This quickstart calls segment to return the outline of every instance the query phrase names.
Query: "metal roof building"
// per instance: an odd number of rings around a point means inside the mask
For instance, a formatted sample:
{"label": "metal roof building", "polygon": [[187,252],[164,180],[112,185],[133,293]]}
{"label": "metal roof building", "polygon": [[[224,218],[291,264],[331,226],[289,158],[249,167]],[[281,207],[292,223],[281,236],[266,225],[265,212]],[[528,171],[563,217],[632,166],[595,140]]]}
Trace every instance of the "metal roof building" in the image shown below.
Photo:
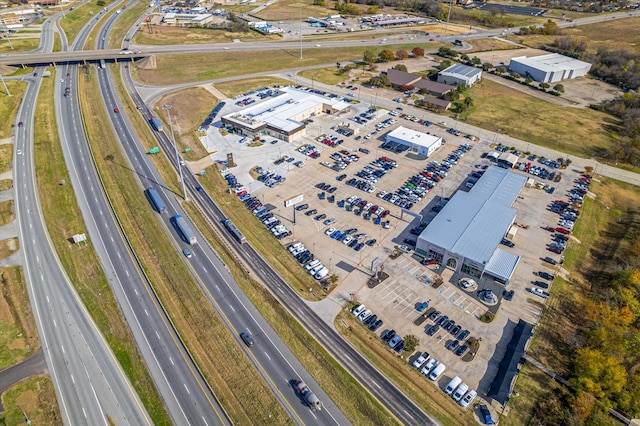
{"label": "metal roof building", "polygon": [[401,126],[400,126],[395,129],[386,135],[386,143],[396,143],[407,146],[411,150],[427,157],[437,150],[442,144],[442,138],[437,136],[431,135]]}
{"label": "metal roof building", "polygon": [[437,82],[450,85],[461,85],[471,86],[481,80],[482,73],[482,69],[461,64],[455,64],[438,73]]}
{"label": "metal roof building", "polygon": [[555,53],[528,58],[524,56],[512,58],[507,69],[518,73],[524,77],[528,77],[539,82],[555,83],[565,79],[570,79],[580,77],[586,75],[589,71],[592,64],[559,54]]}
{"label": "metal roof building", "polygon": [[515,220],[517,211],[511,207],[526,182],[526,176],[522,176],[497,167],[490,167],[469,192],[458,191],[421,234],[417,241],[416,252],[431,258],[436,258],[444,265],[460,272],[478,277],[488,274],[502,282],[508,283],[519,261],[520,257],[499,247],[500,242]]}

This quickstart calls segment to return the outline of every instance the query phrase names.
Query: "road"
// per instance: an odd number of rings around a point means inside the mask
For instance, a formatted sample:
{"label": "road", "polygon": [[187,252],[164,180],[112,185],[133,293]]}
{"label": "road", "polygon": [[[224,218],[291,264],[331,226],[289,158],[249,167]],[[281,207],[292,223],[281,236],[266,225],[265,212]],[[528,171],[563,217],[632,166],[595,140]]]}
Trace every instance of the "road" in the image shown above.
{"label": "road", "polygon": [[[4,393],[8,388],[23,380],[35,375],[48,373],[45,359],[42,348],[41,348],[28,358],[12,366],[0,371],[0,395]],[[2,400],[0,400],[0,412],[4,412],[4,408],[2,404]]]}

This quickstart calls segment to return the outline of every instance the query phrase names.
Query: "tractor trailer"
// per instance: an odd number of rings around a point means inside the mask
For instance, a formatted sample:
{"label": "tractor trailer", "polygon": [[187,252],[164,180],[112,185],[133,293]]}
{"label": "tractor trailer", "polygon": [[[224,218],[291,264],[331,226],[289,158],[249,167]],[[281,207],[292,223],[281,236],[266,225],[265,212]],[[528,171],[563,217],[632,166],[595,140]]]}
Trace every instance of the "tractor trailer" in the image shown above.
{"label": "tractor trailer", "polygon": [[313,392],[309,388],[303,381],[297,380],[294,384],[295,389],[299,394],[302,397],[312,410],[321,410],[322,406],[321,402]]}
{"label": "tractor trailer", "polygon": [[155,116],[150,119],[150,123],[155,130],[160,132],[161,130],[162,132],[162,124],[160,120],[156,117]]}
{"label": "tractor trailer", "polygon": [[152,187],[150,187],[146,189],[147,194],[153,206],[157,212],[161,214],[165,212],[166,211],[166,207],[162,199],[156,189]]}
{"label": "tractor trailer", "polygon": [[171,220],[174,226],[178,232],[182,239],[183,239],[188,243],[192,245],[196,244],[197,240],[195,235],[191,228],[186,221],[181,215],[177,215],[173,217],[172,216]]}

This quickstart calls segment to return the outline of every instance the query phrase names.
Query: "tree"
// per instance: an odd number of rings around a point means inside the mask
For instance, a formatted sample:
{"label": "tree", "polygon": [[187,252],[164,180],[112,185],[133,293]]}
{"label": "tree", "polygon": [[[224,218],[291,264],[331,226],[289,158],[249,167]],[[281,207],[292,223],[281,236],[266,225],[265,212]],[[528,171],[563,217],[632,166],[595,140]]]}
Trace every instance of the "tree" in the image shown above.
{"label": "tree", "polygon": [[500,75],[505,73],[506,71],[507,70],[503,67],[497,67],[495,70],[496,74]]}
{"label": "tree", "polygon": [[528,77],[527,77],[524,82],[527,85],[531,85],[532,81],[533,82],[532,78]]}
{"label": "tree", "polygon": [[337,9],[341,14],[346,15],[352,15],[357,16],[361,14],[360,10],[356,5],[348,3],[341,3],[337,8]]}
{"label": "tree", "polygon": [[451,66],[451,61],[449,60],[443,60],[438,67],[439,70],[443,70]]}
{"label": "tree", "polygon": [[371,6],[366,10],[366,14],[375,15],[379,13],[379,10],[377,6]]}
{"label": "tree", "polygon": [[488,71],[494,67],[492,63],[486,62],[482,64],[483,71]]}
{"label": "tree", "polygon": [[481,63],[481,59],[476,56],[475,56],[471,59],[471,63],[475,66],[479,66]]}
{"label": "tree", "polygon": [[397,64],[393,66],[392,69],[404,72],[407,72],[407,68],[406,65],[402,64]]}
{"label": "tree", "polygon": [[412,50],[413,55],[417,58],[419,57],[423,57],[425,52],[423,48],[419,47],[414,47]]}
{"label": "tree", "polygon": [[460,55],[460,59],[462,62],[466,62],[466,63],[470,62],[470,59],[468,55],[463,53],[463,54]]}
{"label": "tree", "polygon": [[539,87],[544,90],[548,89],[550,86],[549,84],[545,82],[541,82],[540,84],[539,82]]}
{"label": "tree", "polygon": [[397,50],[395,54],[395,58],[398,60],[403,60],[408,58],[408,52],[405,50]]}
{"label": "tree", "polygon": [[379,53],[379,57],[381,62],[390,62],[394,60],[395,56],[394,52],[388,49],[384,49]]}
{"label": "tree", "polygon": [[404,348],[406,353],[410,354],[414,352],[419,343],[419,338],[412,334],[410,335],[405,336],[404,341]]}
{"label": "tree", "polygon": [[556,84],[553,88],[553,90],[559,93],[564,93],[564,86],[561,84]]}
{"label": "tree", "polygon": [[313,0],[313,5],[324,7],[326,6],[325,1],[326,0]]}
{"label": "tree", "polygon": [[543,26],[542,30],[542,34],[547,35],[557,35],[561,33],[560,29],[556,23],[549,19]]}
{"label": "tree", "polygon": [[104,4],[106,4],[104,0],[98,0],[96,3],[97,6],[102,7],[106,5]]}
{"label": "tree", "polygon": [[363,55],[363,61],[369,65],[375,63],[377,59],[377,55],[372,51],[370,50],[366,50]]}

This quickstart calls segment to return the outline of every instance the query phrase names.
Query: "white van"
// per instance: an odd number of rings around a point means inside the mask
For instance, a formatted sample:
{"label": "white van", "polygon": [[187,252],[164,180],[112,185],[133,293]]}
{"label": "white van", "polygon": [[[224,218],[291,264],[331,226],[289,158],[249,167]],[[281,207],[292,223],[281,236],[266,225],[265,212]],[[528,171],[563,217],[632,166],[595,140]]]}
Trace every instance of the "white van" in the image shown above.
{"label": "white van", "polygon": [[460,377],[456,376],[447,384],[448,385],[444,388],[444,392],[448,395],[451,395],[455,389],[459,386],[462,381]]}
{"label": "white van", "polygon": [[425,375],[425,376],[429,374],[434,367],[438,364],[438,360],[434,358],[431,358],[422,368],[421,373]]}
{"label": "white van", "polygon": [[439,363],[433,370],[429,375],[429,379],[433,381],[437,380],[440,376],[445,370],[447,366],[443,363]]}
{"label": "white van", "polygon": [[316,272],[316,273],[314,276],[315,279],[319,280],[324,278],[328,275],[329,271],[328,268],[324,267],[323,268]]}
{"label": "white van", "polygon": [[469,388],[467,384],[463,383],[461,383],[456,389],[452,396],[452,397],[455,401],[459,402],[461,399],[465,394]]}
{"label": "white van", "polygon": [[356,317],[366,309],[366,307],[364,304],[360,304],[354,308],[352,312]]}
{"label": "white van", "polygon": [[305,267],[306,270],[308,271],[319,265],[322,262],[318,259],[316,259],[308,263]]}
{"label": "white van", "polygon": [[314,267],[313,268],[309,270],[309,274],[314,275],[321,270],[324,269],[324,265],[321,263],[320,263]]}
{"label": "white van", "polygon": [[467,408],[473,401],[476,397],[478,393],[474,390],[469,390],[464,396],[459,402],[459,403],[463,408]]}

